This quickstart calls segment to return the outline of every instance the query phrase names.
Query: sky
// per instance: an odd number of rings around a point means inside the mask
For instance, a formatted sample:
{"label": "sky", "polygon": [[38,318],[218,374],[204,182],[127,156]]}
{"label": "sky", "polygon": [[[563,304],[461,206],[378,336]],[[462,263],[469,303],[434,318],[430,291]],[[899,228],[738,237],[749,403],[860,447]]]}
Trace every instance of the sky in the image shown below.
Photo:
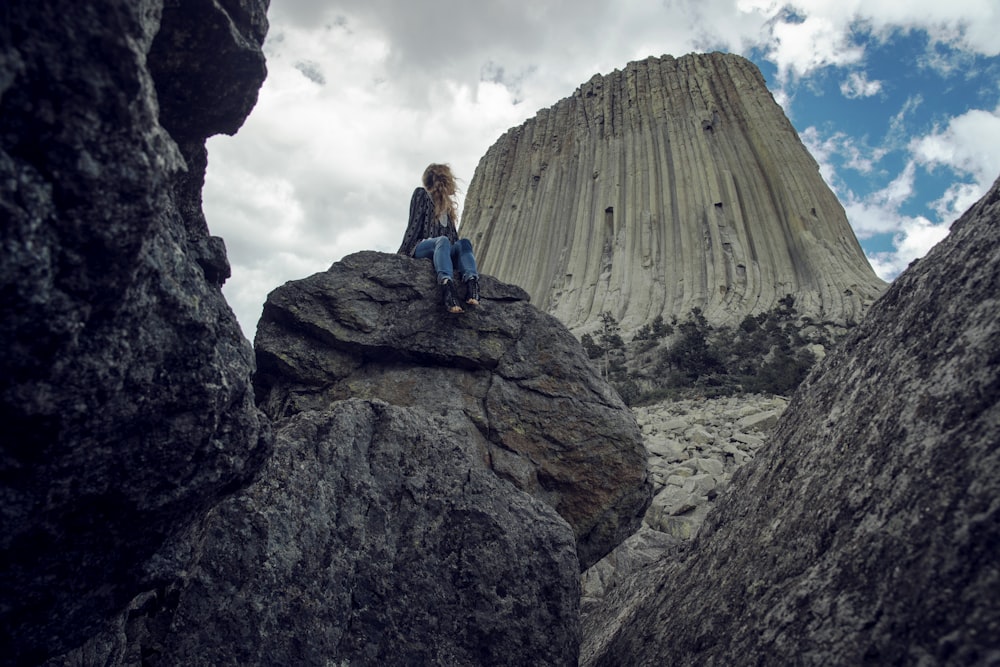
{"label": "sky", "polygon": [[271,0],[265,52],[269,72],[253,111],[235,137],[220,135],[208,140],[209,163],[202,203],[212,235],[224,237],[233,274],[222,290],[251,340],[268,292],[282,284],[322,271],[347,254],[366,249],[396,252],[405,229],[410,196],[429,162],[450,163],[462,189],[467,188],[480,159],[502,134],[566,97],[596,74],[605,74],[651,56],[721,51],[745,55],[761,69],[774,96],[820,166],[822,176],[845,207],[849,221],[877,275],[890,281],[945,236],[951,223],[982,196],[1000,174],[1000,1],[992,0],[578,0]]}

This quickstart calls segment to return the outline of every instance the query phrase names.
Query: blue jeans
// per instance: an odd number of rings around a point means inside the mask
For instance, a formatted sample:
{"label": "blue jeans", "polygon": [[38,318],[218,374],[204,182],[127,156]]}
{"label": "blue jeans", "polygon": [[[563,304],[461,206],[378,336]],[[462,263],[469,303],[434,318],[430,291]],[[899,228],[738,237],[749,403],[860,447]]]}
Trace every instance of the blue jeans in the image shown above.
{"label": "blue jeans", "polygon": [[460,239],[453,245],[445,235],[420,241],[416,247],[413,256],[418,259],[425,258],[432,258],[438,281],[442,283],[447,279],[453,280],[454,271],[456,267],[463,283],[478,277],[478,273],[471,243],[468,239]]}

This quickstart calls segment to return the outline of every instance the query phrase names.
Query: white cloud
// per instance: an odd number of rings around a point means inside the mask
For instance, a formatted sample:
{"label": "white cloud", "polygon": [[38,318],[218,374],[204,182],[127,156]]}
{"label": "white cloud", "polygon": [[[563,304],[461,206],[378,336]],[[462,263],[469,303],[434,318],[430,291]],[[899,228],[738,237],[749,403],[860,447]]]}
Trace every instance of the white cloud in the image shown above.
{"label": "white cloud", "polygon": [[795,77],[801,78],[822,67],[835,66],[843,67],[856,64],[863,58],[864,48],[850,42],[850,34],[837,25],[835,21],[825,16],[811,15],[800,22],[780,21],[775,24],[772,30],[773,41],[768,52],[769,58],[779,66],[779,79],[783,85],[787,85],[789,74]]}
{"label": "white cloud", "polygon": [[850,168],[864,167],[860,171],[869,172],[884,154],[884,149],[876,149],[866,158],[853,139],[840,132],[824,139],[815,128],[808,128],[803,134],[803,141],[820,164],[820,172],[842,201],[846,215],[856,235],[862,240],[889,237],[892,250],[868,253],[868,259],[877,275],[890,282],[914,260],[922,256],[947,235],[951,221],[933,222],[922,216],[911,216],[901,213],[901,208],[914,197],[917,166],[916,160],[910,160],[901,171],[885,187],[860,196],[845,185],[838,177],[833,162],[837,158]]}
{"label": "white cloud", "polygon": [[902,205],[913,197],[916,171],[916,164],[911,160],[897,177],[884,188],[859,199],[851,192],[845,206],[845,210],[855,232],[862,239],[882,235],[891,235],[892,251],[868,253],[868,259],[878,276],[890,282],[914,260],[923,256],[948,233],[950,222],[933,222],[922,216],[909,216],[900,212]]}
{"label": "white cloud", "polygon": [[849,170],[862,174],[868,174],[874,171],[877,164],[889,152],[883,147],[870,147],[860,140],[850,136],[843,132],[836,132],[826,137],[815,127],[811,126],[803,130],[800,137],[809,152],[820,165],[820,172],[827,184],[842,198],[849,196],[849,190],[841,181],[834,163],[836,161],[840,162],[844,170]]}
{"label": "white cloud", "polygon": [[947,236],[949,226],[945,224],[935,224],[924,218],[919,217],[902,220],[899,225],[899,230],[893,237],[894,250],[890,252],[880,252],[871,254],[867,257],[877,275],[884,280],[891,281],[896,277],[914,260],[922,257],[935,245]]}
{"label": "white cloud", "polygon": [[893,233],[898,234],[909,228],[915,229],[919,224],[912,218],[899,213],[899,209],[913,195],[915,174],[915,164],[911,161],[900,174],[885,187],[860,198],[854,192],[848,192],[843,196],[846,214],[858,238],[865,239],[876,235]]}
{"label": "white cloud", "polygon": [[852,98],[859,98],[870,97],[879,93],[882,89],[882,81],[870,81],[864,72],[853,72],[840,84],[840,91],[845,97]]}
{"label": "white cloud", "polygon": [[934,203],[934,207],[941,218],[955,218],[979,199],[989,188],[1000,173],[1000,107],[992,112],[975,109],[950,120],[945,128],[922,137],[914,138],[910,143],[910,149],[917,160],[928,169],[943,167],[953,170],[971,181],[955,183]]}

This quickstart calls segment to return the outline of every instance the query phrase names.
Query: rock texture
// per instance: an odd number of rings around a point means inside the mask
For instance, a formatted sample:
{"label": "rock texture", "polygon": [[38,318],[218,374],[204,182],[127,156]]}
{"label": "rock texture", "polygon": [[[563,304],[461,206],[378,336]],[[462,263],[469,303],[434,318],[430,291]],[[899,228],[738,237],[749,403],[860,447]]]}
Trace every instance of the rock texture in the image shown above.
{"label": "rock texture", "polygon": [[237,129],[253,105],[265,72],[261,45],[266,29],[265,2],[27,2],[13,0],[0,9],[0,289],[3,312],[0,325],[0,405],[5,431],[0,448],[0,591],[0,655],[3,662],[33,664],[96,633],[143,587],[144,567],[161,544],[253,476],[269,450],[269,435],[254,406],[250,382],[255,359],[219,289],[229,272],[222,240],[210,237],[199,205],[206,136]]}
{"label": "rock texture", "polygon": [[350,398],[376,398],[396,405],[464,416],[486,440],[485,465],[526,492],[550,505],[574,528],[582,569],[591,566],[636,529],[651,496],[641,438],[635,419],[612,389],[595,374],[579,344],[560,322],[530,306],[522,289],[482,276],[483,305],[457,316],[444,312],[429,261],[375,252],[361,252],[344,258],[326,272],[286,284],[269,295],[255,341],[259,371],[255,381],[261,408],[279,423],[303,411],[327,409],[333,402]]}
{"label": "rock texture", "polygon": [[686,400],[637,409],[648,455],[648,469],[653,482],[655,495],[643,521],[652,528],[682,539],[690,539],[695,536],[714,499],[726,489],[735,471],[750,460],[763,445],[787,405],[785,398],[750,395],[709,400]]}
{"label": "rock texture", "polygon": [[580,639],[578,564],[573,531],[549,506],[506,483],[482,465],[486,440],[461,413],[431,414],[420,408],[403,408],[376,401],[353,399],[334,403],[329,410],[299,413],[278,431],[275,452],[255,484],[213,510],[197,542],[198,562],[183,588],[158,595],[158,613],[134,612],[129,625],[128,665],[324,665],[328,664],[449,665],[576,665]]}
{"label": "rock texture", "polygon": [[739,56],[716,53],[646,59],[606,76],[596,76],[567,98],[503,135],[481,159],[468,190],[461,231],[474,242],[482,270],[527,289],[537,307],[552,314],[576,332],[593,330],[602,312],[609,312],[630,332],[658,316],[684,318],[697,306],[712,324],[736,324],[746,315],[770,311],[785,294],[794,294],[800,315],[839,324],[856,321],[885,286],[872,272],[840,205],[754,65]]}
{"label": "rock texture", "polygon": [[722,398],[670,401],[633,408],[640,426],[647,453],[647,470],[653,485],[654,497],[644,517],[642,527],[607,556],[586,571],[582,579],[583,608],[585,613],[601,614],[600,603],[608,591],[633,572],[663,557],[666,552],[695,538],[708,513],[728,487],[735,472],[754,457],[766,443],[775,425],[787,406],[787,400],[777,396],[747,394]]}
{"label": "rock texture", "polygon": [[899,664],[996,664],[1000,659],[1000,568],[996,556],[1000,533],[1000,354],[1000,182],[953,226],[949,236],[897,279],[864,320],[803,384],[781,419],[770,443],[736,474],[690,550],[676,559],[665,559],[611,592],[603,614],[588,617],[581,663],[589,665],[636,664],[791,664],[814,665]]}
{"label": "rock texture", "polygon": [[482,306],[457,316],[445,313],[429,261],[364,251],[345,258],[323,273],[289,283],[269,294],[256,339],[258,400],[276,427],[276,450],[253,485],[216,507],[205,520],[158,553],[167,574],[187,563],[186,572],[132,602],[128,616],[79,650],[51,662],[49,666],[76,664],[90,656],[109,665],[422,664],[463,665],[577,665],[580,640],[580,570],[603,556],[637,528],[650,497],[641,437],[634,417],[587,363],[580,345],[559,322],[529,305],[523,290],[482,275]]}

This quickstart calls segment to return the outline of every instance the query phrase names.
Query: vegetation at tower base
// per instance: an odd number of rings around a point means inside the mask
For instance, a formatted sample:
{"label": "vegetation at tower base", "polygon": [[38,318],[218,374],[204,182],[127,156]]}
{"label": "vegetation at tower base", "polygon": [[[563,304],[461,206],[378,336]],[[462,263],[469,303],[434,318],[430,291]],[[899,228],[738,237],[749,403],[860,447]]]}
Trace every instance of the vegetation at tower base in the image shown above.
{"label": "vegetation at tower base", "polygon": [[628,405],[647,404],[662,400],[699,396],[714,397],[743,393],[791,395],[820,357],[853,326],[818,325],[798,315],[793,295],[786,295],[773,310],[755,315],[746,315],[738,326],[712,326],[697,307],[682,321],[664,322],[662,315],[638,330],[628,343],[623,340],[618,323],[609,312],[601,313],[601,331],[581,336],[581,342],[589,357]]}

